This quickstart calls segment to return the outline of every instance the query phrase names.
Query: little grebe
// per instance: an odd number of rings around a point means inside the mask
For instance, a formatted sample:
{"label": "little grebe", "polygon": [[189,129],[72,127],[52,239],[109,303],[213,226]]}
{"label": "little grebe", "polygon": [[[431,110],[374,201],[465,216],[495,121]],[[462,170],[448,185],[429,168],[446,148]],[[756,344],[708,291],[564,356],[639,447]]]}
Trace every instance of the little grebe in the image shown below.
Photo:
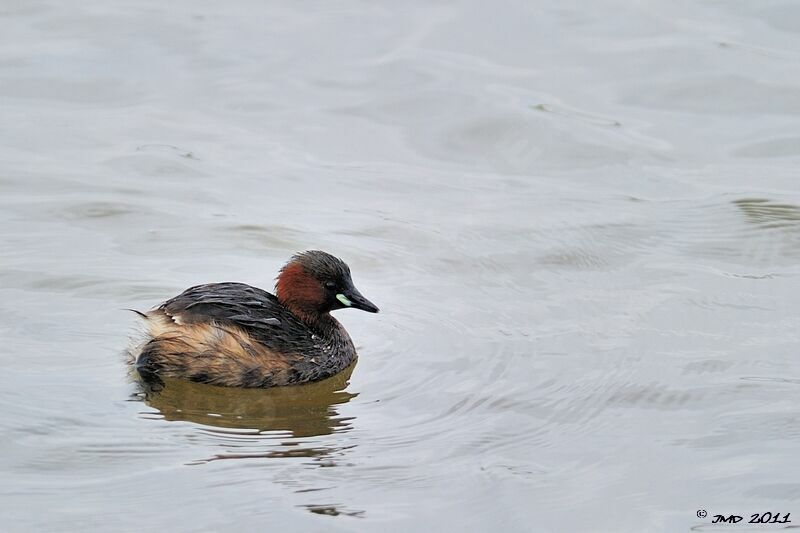
{"label": "little grebe", "polygon": [[229,387],[266,387],[297,384],[319,380],[332,376],[349,366],[357,356],[352,340],[342,325],[330,315],[330,311],[350,307],[374,313],[379,310],[354,287],[349,268],[342,260],[322,251],[306,251],[293,256],[281,270],[277,279],[274,295],[246,284],[230,282],[209,284],[192,287],[147,313],[138,313],[145,319],[151,338],[141,349],[135,359],[135,368],[145,378],[171,377]]}

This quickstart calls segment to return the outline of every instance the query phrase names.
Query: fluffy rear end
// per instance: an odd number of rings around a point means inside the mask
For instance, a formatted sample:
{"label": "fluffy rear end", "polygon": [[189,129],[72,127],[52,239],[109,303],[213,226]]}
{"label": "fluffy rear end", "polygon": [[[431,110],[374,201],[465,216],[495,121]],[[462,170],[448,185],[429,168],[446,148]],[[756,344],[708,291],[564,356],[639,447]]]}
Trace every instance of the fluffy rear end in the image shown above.
{"label": "fluffy rear end", "polygon": [[290,364],[293,356],[274,353],[256,341],[240,328],[212,323],[182,324],[159,309],[146,314],[146,323],[151,339],[144,345],[136,358],[135,367],[144,378],[152,376],[171,377],[223,386],[242,387],[265,387],[290,384],[296,378]]}

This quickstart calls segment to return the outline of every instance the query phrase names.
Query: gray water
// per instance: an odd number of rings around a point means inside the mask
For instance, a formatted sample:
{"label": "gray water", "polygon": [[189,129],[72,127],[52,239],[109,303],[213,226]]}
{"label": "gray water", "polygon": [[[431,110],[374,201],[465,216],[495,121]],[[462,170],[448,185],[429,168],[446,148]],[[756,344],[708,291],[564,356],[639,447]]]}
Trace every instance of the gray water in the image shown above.
{"label": "gray water", "polygon": [[[791,0],[447,2],[74,2],[5,0],[0,15],[0,531],[51,531],[685,531],[710,522],[714,514],[787,513],[800,525],[798,309],[800,258],[800,4]],[[124,308],[147,309],[193,284],[234,279],[271,289],[277,270],[293,252],[321,248],[347,260],[360,290],[383,310],[378,316],[349,310],[337,312],[362,354],[351,374],[306,387],[261,391],[230,390],[169,382],[162,394],[145,398],[128,374],[123,352],[140,338],[135,316]]]}

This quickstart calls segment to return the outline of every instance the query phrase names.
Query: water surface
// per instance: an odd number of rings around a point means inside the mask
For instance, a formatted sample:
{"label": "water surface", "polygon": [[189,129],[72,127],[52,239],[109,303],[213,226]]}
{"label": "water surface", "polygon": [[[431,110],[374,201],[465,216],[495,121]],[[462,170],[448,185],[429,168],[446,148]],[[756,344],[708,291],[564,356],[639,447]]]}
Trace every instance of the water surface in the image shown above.
{"label": "water surface", "polygon": [[[793,512],[800,522],[798,463],[800,367],[798,360],[800,245],[800,7],[789,1],[732,1],[372,3],[142,2],[5,1],[0,11],[0,363],[4,371],[0,391],[0,531],[202,531],[271,529],[286,531],[684,531],[704,523],[695,513]],[[351,375],[293,390],[232,391],[170,382],[158,394],[129,381],[123,351],[140,338],[131,308],[145,309],[196,283],[240,280],[270,289],[279,267],[295,250],[325,248],[349,262],[357,285],[382,313],[338,312],[362,354]]]}

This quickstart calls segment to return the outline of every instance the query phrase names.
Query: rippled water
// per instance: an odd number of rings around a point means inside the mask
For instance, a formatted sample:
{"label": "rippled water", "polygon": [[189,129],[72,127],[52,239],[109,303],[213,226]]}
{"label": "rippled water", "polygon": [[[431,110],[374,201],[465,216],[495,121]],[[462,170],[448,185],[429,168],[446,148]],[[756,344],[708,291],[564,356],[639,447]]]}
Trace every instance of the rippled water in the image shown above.
{"label": "rippled water", "polygon": [[[798,359],[800,234],[800,5],[791,1],[638,1],[420,3],[106,2],[5,1],[0,8],[0,362],[0,531],[218,531],[224,529],[310,531],[687,531],[719,513],[791,512],[799,524],[800,363]],[[306,387],[250,392],[171,382],[158,394],[129,381],[123,353],[137,338],[136,319],[123,308],[145,309],[193,284],[234,279],[270,288],[277,270],[292,252],[322,248],[348,260],[358,287],[383,313],[338,312],[362,354],[351,374]]]}

